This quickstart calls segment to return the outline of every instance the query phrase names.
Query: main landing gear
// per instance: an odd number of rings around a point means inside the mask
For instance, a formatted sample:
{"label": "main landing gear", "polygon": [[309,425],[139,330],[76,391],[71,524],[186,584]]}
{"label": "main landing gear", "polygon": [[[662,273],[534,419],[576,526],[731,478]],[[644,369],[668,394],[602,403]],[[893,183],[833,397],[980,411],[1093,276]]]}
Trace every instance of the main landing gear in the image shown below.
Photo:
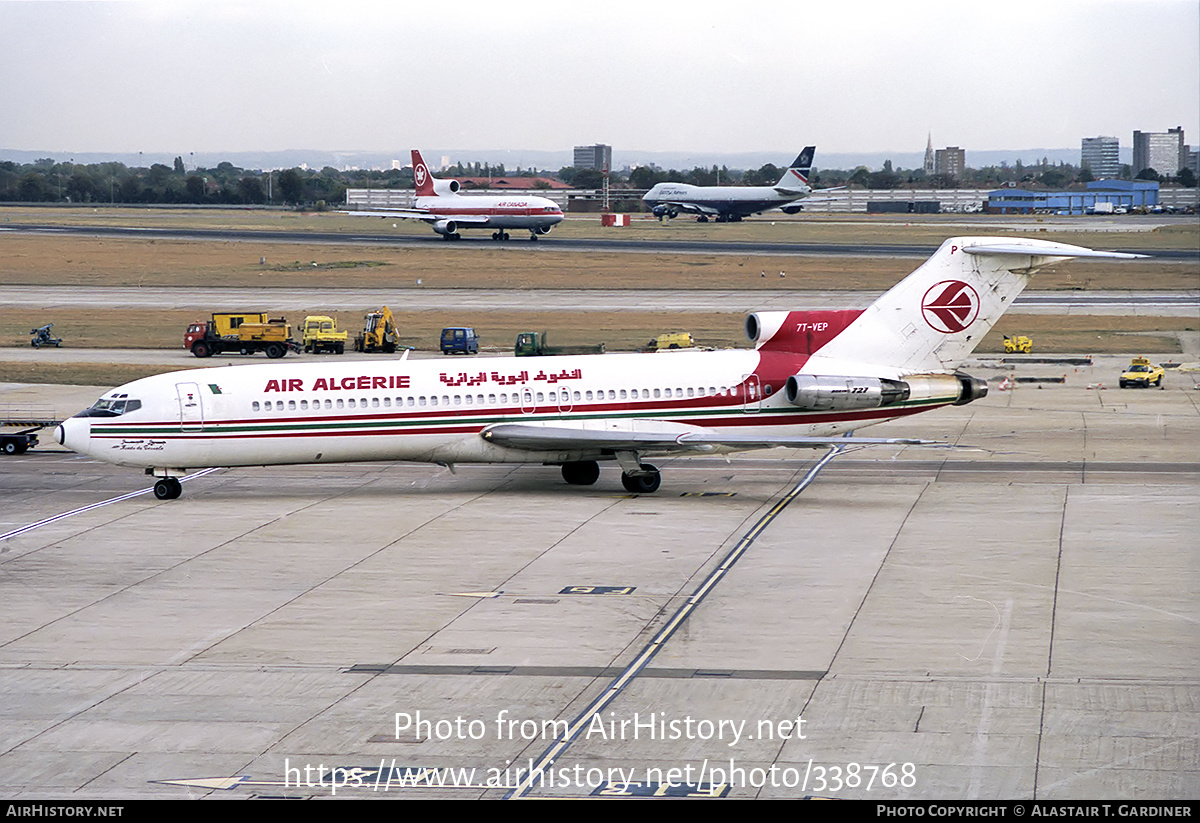
{"label": "main landing gear", "polygon": [[656,492],[659,488],[661,483],[661,475],[657,468],[651,464],[639,463],[640,473],[632,474],[623,471],[621,479],[623,487],[631,493],[640,494],[648,494]]}
{"label": "main landing gear", "polygon": [[563,479],[568,483],[574,485],[592,485],[598,480],[600,472],[599,464],[595,461],[581,461],[577,462],[564,463],[561,468]]}
{"label": "main landing gear", "polygon": [[171,477],[165,477],[158,480],[154,486],[154,493],[156,498],[160,500],[172,500],[180,497],[182,490],[181,482],[177,478]]}
{"label": "main landing gear", "polygon": [[492,239],[499,241],[506,241],[510,239],[509,235],[506,231],[502,230],[498,230],[492,234]]}
{"label": "main landing gear", "polygon": [[[661,475],[657,467],[647,463],[639,463],[636,471],[632,473],[623,470],[621,478],[623,487],[632,494],[649,494],[658,490],[661,483]],[[595,461],[565,462],[561,467],[562,477],[568,484],[585,486],[596,484],[600,474],[599,464]]]}

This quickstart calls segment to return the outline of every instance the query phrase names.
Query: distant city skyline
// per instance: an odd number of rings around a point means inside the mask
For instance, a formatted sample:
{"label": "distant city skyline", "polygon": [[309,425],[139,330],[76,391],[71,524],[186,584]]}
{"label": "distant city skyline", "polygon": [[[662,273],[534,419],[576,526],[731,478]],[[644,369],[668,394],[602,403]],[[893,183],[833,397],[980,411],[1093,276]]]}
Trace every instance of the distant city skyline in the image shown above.
{"label": "distant city skyline", "polygon": [[968,153],[1024,146],[1078,147],[1083,137],[1114,135],[1129,146],[1134,130],[1160,132],[1181,125],[1194,143],[1200,139],[1200,5],[1193,0],[1012,0],[1001,5],[928,0],[889,4],[852,0],[826,8],[773,0],[723,7],[716,18],[677,1],[648,5],[616,0],[602,5],[458,2],[453,7],[345,0],[335,6],[306,0],[132,2],[0,2],[0,26],[7,34],[0,62],[0,148],[51,153],[230,153],[312,148],[405,156],[408,149],[570,151],[574,145],[609,144],[617,158],[631,152],[770,154],[778,164],[810,143],[838,153],[920,153],[931,130],[936,147],[962,146]]}

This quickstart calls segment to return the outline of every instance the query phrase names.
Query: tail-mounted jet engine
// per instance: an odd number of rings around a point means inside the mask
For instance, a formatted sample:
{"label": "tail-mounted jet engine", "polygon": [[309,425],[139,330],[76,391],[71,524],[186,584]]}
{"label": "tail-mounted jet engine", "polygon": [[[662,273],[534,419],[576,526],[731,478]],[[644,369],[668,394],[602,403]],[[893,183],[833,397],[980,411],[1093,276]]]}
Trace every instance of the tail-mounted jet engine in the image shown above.
{"label": "tail-mounted jet engine", "polygon": [[878,408],[909,402],[965,404],[987,395],[987,382],[961,373],[950,375],[911,375],[902,380],[884,378],[796,374],[788,378],[785,387],[785,396],[789,403],[804,410],[816,411]]}

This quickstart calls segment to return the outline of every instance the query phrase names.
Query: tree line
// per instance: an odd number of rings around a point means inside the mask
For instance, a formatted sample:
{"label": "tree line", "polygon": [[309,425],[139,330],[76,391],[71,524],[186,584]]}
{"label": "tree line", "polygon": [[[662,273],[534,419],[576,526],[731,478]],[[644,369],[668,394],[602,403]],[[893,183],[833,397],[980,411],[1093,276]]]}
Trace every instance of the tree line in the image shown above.
{"label": "tree line", "polygon": [[77,164],[45,158],[26,164],[0,160],[0,201],[19,202],[227,205],[312,205],[341,203],[345,201],[345,189],[352,187],[412,187],[411,169],[382,171],[368,170],[340,171],[331,167],[316,170],[297,168],[267,171],[242,169],[228,162],[219,163],[215,167],[186,170],[181,157],[176,157],[172,166],[157,163],[147,167],[129,167],[122,163]]}
{"label": "tree line", "polygon": [[[172,166],[157,163],[143,169],[114,162],[83,165],[46,158],[26,164],[0,160],[0,202],[24,202],[221,205],[276,205],[317,208],[344,202],[346,188],[414,188],[411,168],[382,170],[292,169],[264,171],[243,169],[225,161],[212,168],[185,169],[182,158],[176,157]],[[895,169],[889,159],[878,172],[862,166],[849,170],[815,169],[809,182],[815,188],[843,186],[866,189],[940,188],[996,188],[1009,184],[1035,188],[1061,189],[1094,181],[1090,170],[1065,163],[1052,164],[1044,158],[1039,162],[965,169],[959,177],[927,173],[924,169]],[[785,170],[769,163],[757,169],[739,170],[715,166],[680,170],[643,166],[609,175],[611,188],[646,190],[661,182],[680,182],[704,186],[724,185],[771,186],[779,181]],[[603,173],[595,169],[564,167],[555,174],[539,173],[580,189],[600,189],[603,185]],[[505,176],[504,165],[459,163],[437,174],[447,177]],[[1148,168],[1136,177],[1195,187],[1196,177],[1187,167],[1168,178]],[[1121,179],[1132,179],[1130,166],[1124,165]],[[517,169],[518,176],[538,173]]]}

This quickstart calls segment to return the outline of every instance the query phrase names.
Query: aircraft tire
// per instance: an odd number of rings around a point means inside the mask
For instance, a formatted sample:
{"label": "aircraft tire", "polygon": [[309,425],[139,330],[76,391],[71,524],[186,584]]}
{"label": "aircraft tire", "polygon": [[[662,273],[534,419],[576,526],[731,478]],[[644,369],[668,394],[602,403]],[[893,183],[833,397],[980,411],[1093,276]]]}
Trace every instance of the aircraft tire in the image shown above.
{"label": "aircraft tire", "polygon": [[592,485],[599,479],[600,469],[597,461],[579,461],[562,464],[561,469],[563,478],[568,484],[577,485]]}
{"label": "aircraft tire", "polygon": [[181,496],[182,488],[180,481],[175,478],[169,477],[159,479],[154,486],[154,493],[156,498],[160,500],[169,500],[176,499]]}
{"label": "aircraft tire", "polygon": [[661,483],[661,475],[655,466],[643,463],[639,465],[642,470],[649,473],[643,475],[633,476],[623,472],[621,478],[623,487],[629,492],[637,494],[648,494],[656,492],[659,488]]}

